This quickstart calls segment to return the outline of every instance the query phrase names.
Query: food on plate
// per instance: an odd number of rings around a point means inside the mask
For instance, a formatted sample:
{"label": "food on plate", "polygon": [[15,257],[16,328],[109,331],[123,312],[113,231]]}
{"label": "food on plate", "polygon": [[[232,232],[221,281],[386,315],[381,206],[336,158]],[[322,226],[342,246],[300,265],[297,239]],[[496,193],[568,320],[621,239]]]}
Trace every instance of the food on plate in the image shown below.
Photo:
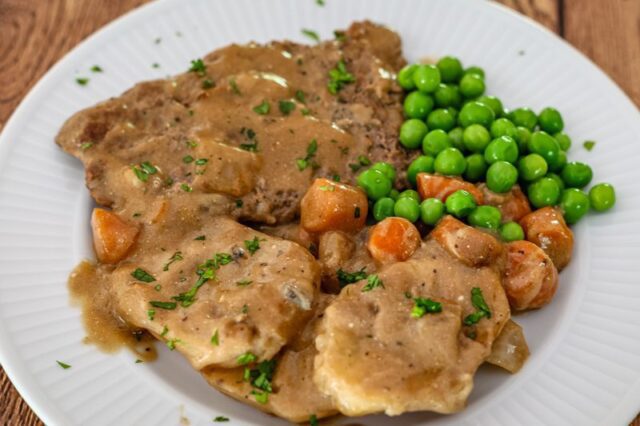
{"label": "food on plate", "polygon": [[594,176],[588,164],[568,161],[570,143],[560,111],[548,106],[538,114],[526,107],[507,111],[498,97],[488,95],[482,68],[464,67],[459,59],[447,56],[434,63],[405,64],[398,35],[386,27],[358,21],[329,41],[310,46],[287,42],[227,46],[193,61],[185,73],[168,79],[140,83],[122,95],[77,113],[64,124],[55,143],[84,163],[86,184],[97,204],[90,219],[97,262],[82,262],[70,276],[70,290],[81,305],[89,341],[107,350],[129,345],[144,360],[154,359],[153,339],[185,357],[213,388],[239,401],[296,423],[341,414],[352,416],[381,413],[393,416],[412,411],[457,412],[464,408],[478,369],[487,362],[514,374],[524,366],[529,353],[524,331],[511,316],[548,305],[563,285],[558,272],[569,264],[573,250],[573,226],[591,209],[602,213],[615,205],[615,190],[602,182],[583,192]]}

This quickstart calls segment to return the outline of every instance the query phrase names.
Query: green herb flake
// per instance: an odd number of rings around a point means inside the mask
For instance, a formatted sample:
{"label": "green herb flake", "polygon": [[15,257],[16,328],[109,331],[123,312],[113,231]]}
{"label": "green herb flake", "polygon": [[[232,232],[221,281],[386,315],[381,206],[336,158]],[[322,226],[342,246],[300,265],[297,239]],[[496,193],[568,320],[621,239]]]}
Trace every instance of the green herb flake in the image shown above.
{"label": "green herb flake", "polygon": [[158,283],[155,287],[154,285],[154,290],[159,292],[162,288],[163,287],[159,284]]}
{"label": "green herb flake", "polygon": [[164,266],[162,271],[168,271],[171,264],[175,263],[175,262],[183,260],[182,252],[180,251],[176,251]]}
{"label": "green herb flake", "polygon": [[315,0],[316,4],[319,6],[324,6],[325,4],[325,0]]}
{"label": "green herb flake", "polygon": [[204,76],[206,72],[206,66],[202,60],[202,59],[191,60],[191,65],[188,71],[193,72],[200,76]]}
{"label": "green herb flake", "polygon": [[337,64],[335,68],[329,71],[329,81],[327,86],[330,93],[336,95],[345,85],[350,84],[355,82],[355,78],[352,74],[347,71],[345,62],[342,58]]}
{"label": "green herb flake", "polygon": [[228,422],[229,420],[229,418],[222,416],[218,416],[213,419],[213,422]]}
{"label": "green herb flake", "polygon": [[245,143],[240,145],[240,148],[246,151],[253,152],[257,152],[258,150],[258,143],[257,141],[253,143]]}
{"label": "green herb flake", "polygon": [[596,144],[596,142],[594,141],[586,141],[583,143],[583,147],[588,151],[592,151]]}
{"label": "green herb flake", "polygon": [[469,326],[478,323],[483,317],[491,318],[491,312],[489,307],[484,299],[481,289],[477,287],[473,287],[471,291],[471,300],[472,304],[477,311],[473,313],[464,318],[463,323]]}
{"label": "green herb flake", "polygon": [[378,287],[384,288],[384,284],[383,281],[378,277],[380,276],[373,274],[375,275],[369,275],[367,279],[367,284],[363,287],[361,291],[363,292],[367,292],[372,290]]}
{"label": "green herb flake", "polygon": [[314,31],[309,29],[303,29],[302,28],[301,33],[310,39],[318,43],[320,42],[320,38],[318,34]]}
{"label": "green herb flake", "polygon": [[205,266],[211,264],[213,265],[214,261],[209,259],[205,264],[200,267],[196,272],[199,277],[195,284],[186,292],[180,294],[171,298],[177,302],[180,302],[180,305],[185,308],[190,306],[196,301],[195,297],[200,287],[201,287],[208,281],[215,278],[215,272],[212,268]]}
{"label": "green herb flake", "polygon": [[335,40],[339,42],[343,42],[346,40],[346,36],[345,32],[337,30],[335,30],[334,33]]}
{"label": "green herb flake", "polygon": [[160,68],[160,64],[158,63],[154,63],[150,66],[155,69]]}
{"label": "green herb flake", "polygon": [[233,93],[239,95],[241,94],[241,92],[234,78],[231,78],[229,81],[229,85]]}
{"label": "green herb flake", "polygon": [[147,161],[146,161],[137,166],[132,166],[132,170],[139,180],[143,182],[147,182],[150,175],[153,175],[157,173],[157,168]]}
{"label": "green herb flake", "polygon": [[405,298],[407,299],[411,299],[413,298],[410,292],[409,291],[405,291],[404,294]]}
{"label": "green herb flake", "polygon": [[367,166],[371,165],[371,160],[367,157],[363,155],[359,155],[357,158],[358,161],[361,166]]}
{"label": "green herb flake", "polygon": [[367,278],[368,274],[365,271],[365,267],[364,267],[358,271],[353,272],[349,273],[340,268],[336,274],[338,280],[341,288],[349,284],[351,284]]}
{"label": "green herb flake", "polygon": [[305,108],[304,108],[300,110],[302,115],[305,116],[307,116],[311,114],[311,111],[309,109]]}
{"label": "green herb flake", "polygon": [[192,187],[186,183],[182,183],[180,186],[181,189],[185,192],[192,192]]}
{"label": "green herb flake", "polygon": [[295,95],[295,99],[299,101],[300,103],[305,104],[306,104],[306,99],[305,101],[306,96],[304,92],[301,90],[296,90]]}
{"label": "green herb flake", "polygon": [[177,303],[173,302],[153,301],[150,301],[149,304],[153,307],[168,310],[173,310],[177,307]]}
{"label": "green herb flake", "polygon": [[166,325],[162,327],[164,328],[163,329],[161,333],[160,334],[161,337],[164,337],[169,331],[168,327]]}
{"label": "green herb flake", "polygon": [[75,79],[76,83],[81,86],[85,86],[88,84],[89,80],[88,78],[80,77],[79,77]]}
{"label": "green herb flake", "polygon": [[240,355],[237,359],[237,364],[240,365],[246,365],[255,362],[257,358],[255,355],[250,352],[246,352],[245,354]]}
{"label": "green herb flake", "polygon": [[204,158],[200,158],[195,161],[195,164],[198,166],[202,166],[207,164],[208,163],[208,159]]}
{"label": "green herb flake", "polygon": [[439,313],[442,311],[442,307],[441,303],[434,301],[429,298],[425,298],[417,297],[413,299],[414,301],[414,306],[411,311],[411,317],[416,318],[420,318],[427,313]]}
{"label": "green herb flake", "polygon": [[314,414],[312,414],[309,419],[309,425],[312,426],[319,426],[319,423],[316,415]]}
{"label": "green herb flake", "polygon": [[191,155],[187,155],[182,158],[183,163],[188,164],[194,161],[194,159]]}
{"label": "green herb flake", "polygon": [[143,363],[144,361],[140,359],[136,359],[135,362],[136,364]]}
{"label": "green herb flake", "polygon": [[248,313],[249,309],[249,308],[247,304],[244,304],[241,310],[241,313],[246,314]]}
{"label": "green herb flake", "polygon": [[238,199],[236,201],[235,200],[236,208],[240,208],[243,207],[243,201],[242,199]]}
{"label": "green herb flake", "polygon": [[166,344],[168,348],[172,351],[175,350],[176,344],[181,343],[183,342],[179,339],[172,339],[168,341],[167,340]]}
{"label": "green herb flake", "polygon": [[197,241],[202,241],[206,240],[206,236],[205,235],[201,235],[195,238],[193,239]]}
{"label": "green herb flake", "polygon": [[198,143],[192,140],[187,140],[186,143],[189,148],[196,148],[198,145]]}
{"label": "green herb flake", "polygon": [[57,363],[61,368],[66,370],[67,369],[71,368],[72,366],[63,362],[59,361],[56,361]]}
{"label": "green herb flake", "polygon": [[95,65],[91,67],[90,70],[95,73],[99,73],[103,72],[103,70],[100,66],[96,65]]}
{"label": "green herb flake", "polygon": [[270,105],[268,101],[264,100],[263,99],[262,103],[254,107],[253,110],[256,113],[261,115],[265,115],[269,113],[270,111]]}
{"label": "green herb flake", "polygon": [[279,109],[282,114],[286,116],[290,114],[295,108],[296,106],[294,102],[287,100],[283,100],[279,101]]}
{"label": "green herb flake", "polygon": [[315,138],[310,141],[307,147],[306,156],[303,158],[296,159],[296,165],[300,172],[301,171],[305,170],[310,164],[313,165],[311,161],[314,158],[318,148],[317,140]]}
{"label": "green herb flake", "polygon": [[94,145],[93,142],[85,142],[80,145],[80,149],[83,151],[84,151],[90,148]]}
{"label": "green herb flake", "polygon": [[237,281],[236,284],[237,286],[241,286],[241,287],[250,285],[251,283],[252,285],[252,280],[240,280],[242,281]]}
{"label": "green herb flake", "polygon": [[268,402],[268,398],[269,394],[266,392],[254,390],[252,390],[249,394],[253,395],[256,401],[257,402],[261,404],[265,404]]}
{"label": "green herb flake", "polygon": [[202,83],[201,87],[206,90],[209,89],[216,87],[214,81],[208,78],[207,78],[203,80]]}
{"label": "green herb flake", "polygon": [[150,274],[144,270],[140,268],[136,268],[131,274],[136,280],[148,283],[156,281],[156,279]]}
{"label": "green herb flake", "polygon": [[334,192],[335,190],[335,185],[323,185],[319,187],[319,190],[323,191]]}
{"label": "green herb flake", "polygon": [[244,245],[251,255],[254,255],[256,251],[260,249],[260,241],[256,235],[252,240],[244,240]]}
{"label": "green herb flake", "polygon": [[220,331],[216,330],[211,339],[211,344],[215,346],[219,346],[219,332]]}
{"label": "green herb flake", "polygon": [[152,321],[154,320],[156,312],[155,309],[151,309],[147,310],[147,315],[149,320]]}

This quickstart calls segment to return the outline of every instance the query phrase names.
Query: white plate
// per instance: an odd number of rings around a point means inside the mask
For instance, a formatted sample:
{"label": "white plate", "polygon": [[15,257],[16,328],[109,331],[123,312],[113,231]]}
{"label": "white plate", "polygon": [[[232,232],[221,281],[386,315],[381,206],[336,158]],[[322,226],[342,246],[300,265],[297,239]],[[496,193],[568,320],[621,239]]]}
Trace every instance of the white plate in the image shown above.
{"label": "white plate", "polygon": [[[388,25],[401,33],[408,59],[452,54],[486,69],[489,92],[500,96],[508,107],[528,105],[537,110],[551,104],[564,112],[567,130],[575,142],[569,157],[590,162],[595,169],[595,181],[609,181],[617,187],[619,205],[608,215],[590,215],[575,227],[577,245],[571,265],[562,273],[559,291],[550,307],[518,317],[525,329],[533,354],[523,370],[513,377],[488,368],[480,372],[466,411],[451,417],[415,413],[397,418],[368,417],[357,422],[369,425],[398,424],[480,424],[503,425],[532,424],[562,425],[625,424],[639,411],[640,399],[640,194],[635,189],[640,181],[640,116],[636,108],[602,72],[568,45],[535,24],[499,7],[480,1],[450,1],[327,0],[326,7],[319,7],[314,0],[279,0],[189,1],[172,0],[150,4],[108,25],[66,56],[42,79],[17,110],[0,137],[0,361],[22,395],[48,425],[177,425],[183,415],[193,424],[210,424],[212,416],[225,415],[235,424],[278,424],[282,422],[226,398],[209,388],[178,354],[163,351],[157,363],[134,365],[134,357],[126,351],[110,357],[84,344],[79,311],[69,305],[65,279],[78,260],[90,256],[88,218],[91,202],[85,189],[81,163],[62,153],[52,142],[63,121],[77,110],[120,93],[137,82],[184,71],[191,60],[225,44],[288,38],[306,42],[299,29],[312,28],[325,37],[354,20],[368,18]],[[592,153],[582,149],[581,142],[587,138],[599,141]],[[74,82],[77,75],[92,78],[84,88]],[[100,75],[88,72],[95,63],[105,70]],[[56,359],[73,365],[69,370],[59,368]]]}

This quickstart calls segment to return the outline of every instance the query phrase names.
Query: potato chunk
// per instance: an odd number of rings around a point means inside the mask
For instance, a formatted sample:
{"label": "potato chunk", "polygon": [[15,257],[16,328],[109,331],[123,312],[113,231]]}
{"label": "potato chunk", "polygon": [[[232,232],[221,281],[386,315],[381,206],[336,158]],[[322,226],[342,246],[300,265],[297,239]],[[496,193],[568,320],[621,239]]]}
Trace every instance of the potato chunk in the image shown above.
{"label": "potato chunk", "polygon": [[527,240],[542,248],[546,254],[550,257],[558,271],[562,270],[570,262],[573,248],[573,236],[572,232],[566,224],[562,215],[558,210],[552,207],[544,207],[525,216],[520,222],[525,234]]}

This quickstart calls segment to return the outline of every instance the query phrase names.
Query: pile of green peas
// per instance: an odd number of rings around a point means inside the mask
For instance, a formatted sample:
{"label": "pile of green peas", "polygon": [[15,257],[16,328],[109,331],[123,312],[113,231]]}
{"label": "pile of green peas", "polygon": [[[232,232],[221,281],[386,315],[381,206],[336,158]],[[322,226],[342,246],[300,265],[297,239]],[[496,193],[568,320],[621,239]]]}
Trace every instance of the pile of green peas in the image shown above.
{"label": "pile of green peas", "polygon": [[[593,175],[591,167],[585,163],[568,161],[567,152],[571,146],[571,139],[564,131],[564,121],[559,111],[551,107],[544,108],[538,115],[530,108],[523,107],[507,111],[498,97],[485,95],[485,72],[476,65],[465,69],[459,59],[447,55],[435,64],[412,64],[403,68],[397,75],[397,82],[405,90],[404,113],[406,119],[400,128],[399,141],[406,149],[423,151],[407,168],[408,182],[415,187],[417,174],[422,172],[461,177],[468,182],[485,182],[489,189],[497,193],[506,193],[517,183],[522,187],[533,207],[560,206],[567,222],[574,225],[590,210],[606,211],[615,205],[615,190],[610,184],[602,183],[593,186],[587,195],[583,190],[591,182]],[[404,217],[414,222],[419,219],[432,226],[445,212],[467,220],[471,225],[503,230],[505,239],[518,238],[521,234],[517,224],[500,224],[499,209],[488,206],[476,206],[470,194],[452,194],[445,204],[436,199],[422,200],[413,188],[400,193],[392,188],[396,172],[388,163],[377,163],[358,177],[358,182],[374,203],[372,211],[375,219],[380,220],[392,215]]]}

